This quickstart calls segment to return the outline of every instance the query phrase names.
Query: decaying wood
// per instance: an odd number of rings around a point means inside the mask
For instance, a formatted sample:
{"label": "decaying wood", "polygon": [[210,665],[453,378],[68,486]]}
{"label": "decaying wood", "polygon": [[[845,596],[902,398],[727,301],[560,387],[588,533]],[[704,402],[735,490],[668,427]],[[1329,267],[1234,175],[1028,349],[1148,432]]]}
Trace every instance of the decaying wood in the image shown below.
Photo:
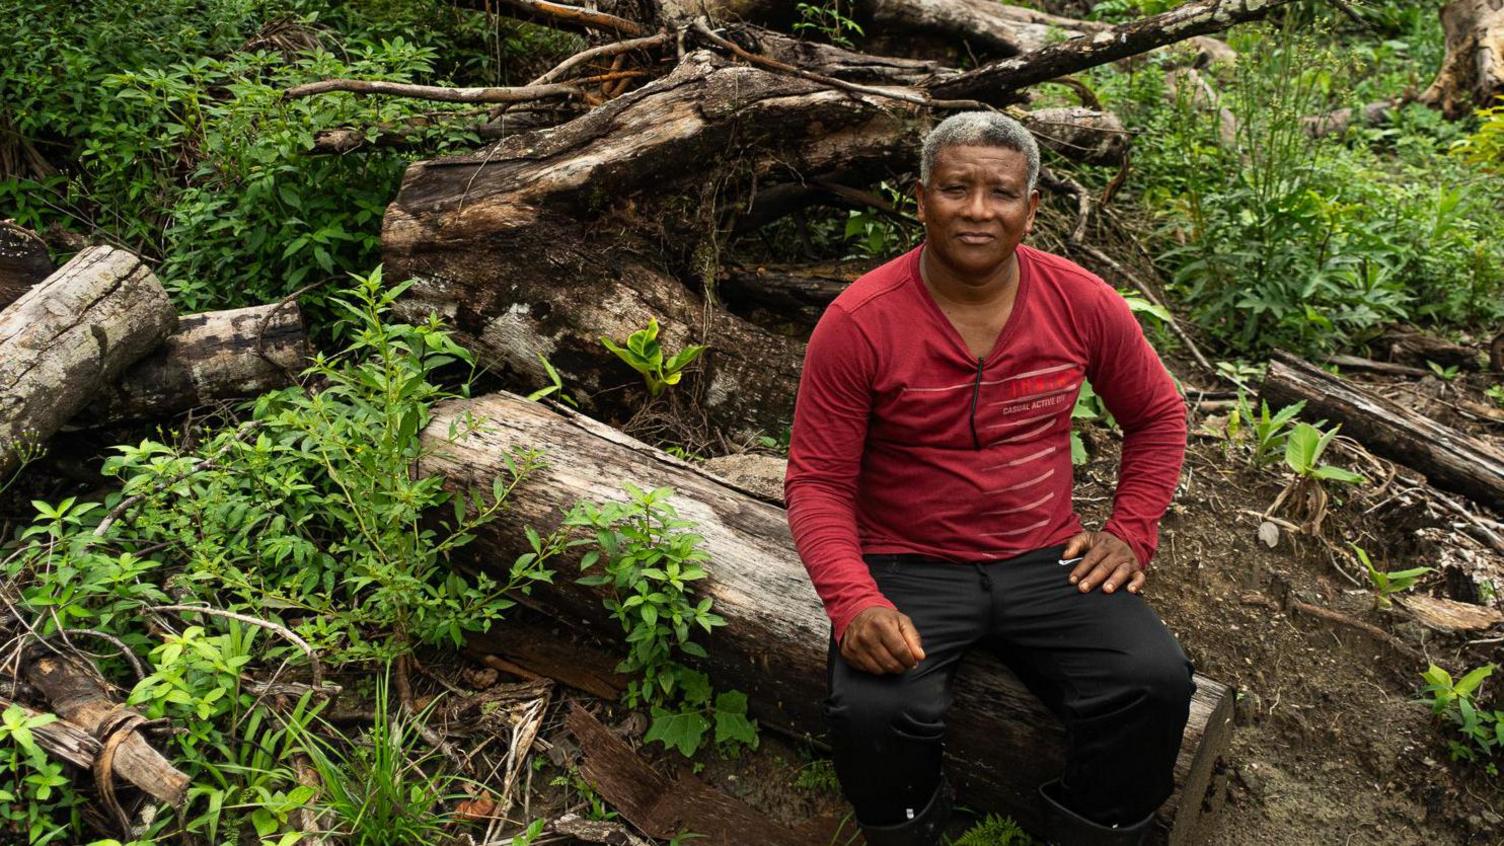
{"label": "decaying wood", "polygon": [[283,97],[294,99],[336,92],[403,97],[446,102],[475,103],[515,103],[576,95],[581,91],[576,85],[562,83],[530,86],[461,88],[350,79],[328,79],[296,86],[285,90]]}
{"label": "decaying wood", "polygon": [[[135,714],[131,710],[112,701],[104,687],[90,671],[69,658],[33,647],[22,669],[23,676],[47,698],[53,711],[93,738],[103,729],[107,729],[123,714]],[[134,729],[113,741],[118,744],[111,760],[113,773],[137,786],[157,800],[176,806],[184,799],[189,782],[188,777],[176,769]],[[112,738],[98,740],[102,752],[104,743]]]}
{"label": "decaying wood", "polygon": [[[505,518],[486,528],[471,549],[477,560],[510,560],[522,551],[524,523],[545,531],[559,523],[562,508],[574,500],[622,499],[621,480],[647,487],[673,486],[673,504],[682,517],[694,521],[711,561],[701,594],[712,597],[728,625],[715,631],[706,668],[719,684],[747,691],[755,715],[764,723],[790,732],[822,733],[826,650],[830,626],[793,546],[784,510],[745,494],[687,464],[578,414],[563,415],[507,394],[439,406],[423,438],[437,453],[421,469],[445,475],[456,488],[484,484],[505,471],[501,458],[515,445],[544,450],[551,463],[516,490]],[[956,703],[949,724],[953,769],[967,802],[1013,814],[1027,827],[1037,821],[1035,786],[1055,775],[1065,756],[1063,728],[995,658],[979,654],[964,667],[956,683]],[[1213,762],[1229,740],[1232,698],[1226,686],[1200,676],[1176,772],[1178,791],[1160,810],[1161,824],[1173,843],[1194,843]],[[561,577],[554,590],[533,593],[530,599],[562,619],[579,620],[618,637],[620,625],[601,608],[601,594]],[[445,443],[450,425],[469,413],[482,423],[452,444]],[[1207,811],[1215,811],[1216,797],[1208,797]]]}
{"label": "decaying wood", "polygon": [[1054,44],[969,71],[947,73],[927,87],[933,96],[950,99],[976,99],[991,103],[1006,102],[1014,91],[1045,81],[1142,53],[1196,36],[1222,30],[1237,23],[1258,19],[1291,0],[1195,0],[1164,13],[1104,29],[1089,36]]}
{"label": "decaying wood", "polygon": [[0,474],[8,471],[31,446],[46,440],[124,370],[154,348],[172,330],[176,316],[165,290],[139,258],[125,251],[101,246],[84,249],[62,268],[0,312]]}
{"label": "decaying wood", "polygon": [[602,417],[623,416],[641,399],[640,377],[601,346],[602,335],[620,341],[657,318],[664,348],[673,352],[695,342],[710,346],[683,387],[696,392],[710,421],[728,431],[749,428],[780,430],[789,418],[804,347],[708,305],[681,281],[714,276],[721,214],[714,190],[721,183],[771,182],[855,171],[878,173],[892,161],[913,161],[924,123],[915,108],[883,98],[830,90],[808,81],[740,65],[703,51],[688,55],[670,76],[640,88],[552,131],[509,138],[483,154],[414,164],[385,219],[382,242],[389,270],[416,282],[397,308],[408,319],[436,310],[482,362],[523,384],[548,383],[538,355],[547,356],[582,405]]}
{"label": "decaying wood", "polygon": [[1409,378],[1419,378],[1431,375],[1431,371],[1423,369],[1385,361],[1378,361],[1358,356],[1343,354],[1336,354],[1326,357],[1326,363],[1350,370],[1355,370],[1401,376]]}
{"label": "decaying wood", "polygon": [[1436,487],[1464,495],[1485,506],[1504,502],[1504,455],[1490,445],[1355,386],[1345,380],[1288,354],[1278,352],[1272,360],[1259,394],[1273,409],[1305,400],[1305,417],[1341,424],[1343,434],[1356,440],[1371,452],[1419,471]]}
{"label": "decaying wood", "polygon": [[601,844],[608,846],[651,846],[650,842],[631,833],[620,823],[612,821],[585,819],[576,814],[571,813],[554,820],[548,828],[554,833],[565,835],[574,842]]}
{"label": "decaying wood", "polygon": [[125,420],[161,418],[214,402],[253,396],[291,384],[306,363],[308,345],[300,311],[294,302],[196,314],[179,318],[176,328],[153,352],[130,367],[69,422],[77,426],[100,426]]}
{"label": "decaying wood", "polygon": [[1445,37],[1445,57],[1435,80],[1418,98],[1419,102],[1441,109],[1447,117],[1455,119],[1468,115],[1476,108],[1486,108],[1498,104],[1497,97],[1504,94],[1504,0],[1450,0],[1440,11]]}
{"label": "decaying wood", "polygon": [[[619,660],[587,646],[571,642],[542,627],[523,620],[509,618],[508,624],[483,633],[474,633],[466,638],[467,651],[490,666],[514,673],[519,669],[536,677],[545,677],[600,698],[615,701],[626,690],[629,679],[614,669]],[[497,664],[491,661],[499,655],[505,656],[516,668]]]}
{"label": "decaying wood", "polygon": [[582,756],[580,774],[626,819],[651,837],[666,840],[688,831],[701,835],[708,846],[727,846],[756,843],[760,846],[808,846],[808,841],[740,801],[710,787],[692,775],[682,774],[670,780],[640,758],[635,751],[581,706],[573,704],[566,718],[566,725],[579,743]]}
{"label": "decaying wood", "polygon": [[1430,362],[1445,366],[1453,366],[1467,370],[1477,370],[1481,351],[1473,347],[1465,346],[1410,327],[1398,327],[1385,332],[1371,344],[1385,351],[1390,361],[1402,362],[1418,368],[1428,368]]}
{"label": "decaying wood", "polygon": [[28,289],[47,278],[55,270],[47,245],[40,236],[8,220],[0,221],[0,310],[17,299]]}
{"label": "decaying wood", "polygon": [[1496,609],[1475,604],[1425,595],[1397,596],[1395,602],[1413,614],[1417,621],[1431,629],[1448,633],[1484,631],[1504,622],[1504,614]]}

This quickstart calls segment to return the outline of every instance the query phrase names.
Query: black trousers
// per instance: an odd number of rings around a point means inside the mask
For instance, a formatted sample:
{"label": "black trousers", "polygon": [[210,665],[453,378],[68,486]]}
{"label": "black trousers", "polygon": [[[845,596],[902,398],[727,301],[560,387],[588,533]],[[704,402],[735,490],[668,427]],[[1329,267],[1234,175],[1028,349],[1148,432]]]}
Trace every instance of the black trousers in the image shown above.
{"label": "black trousers", "polygon": [[[1085,595],[1067,581],[1070,568],[1058,564],[1064,546],[1054,546],[997,563],[961,564],[908,555],[868,555],[865,559],[881,592],[915,622],[927,658],[904,674],[875,675],[856,669],[842,658],[833,639],[829,655],[829,698],[826,703],[836,773],[860,823],[877,826],[902,822],[908,809],[922,810],[940,782],[946,713],[952,701],[952,681],[963,655],[975,644],[994,651],[1065,725],[1068,735],[1067,767],[1061,777],[1064,803],[1083,816],[1108,826],[1139,821],[1157,808],[1173,791],[1173,770],[1194,689],[1192,666],[1172,634],[1142,597],[1121,589],[1106,595],[1099,587]],[[1031,749],[1014,750],[1020,761],[1030,761]]]}

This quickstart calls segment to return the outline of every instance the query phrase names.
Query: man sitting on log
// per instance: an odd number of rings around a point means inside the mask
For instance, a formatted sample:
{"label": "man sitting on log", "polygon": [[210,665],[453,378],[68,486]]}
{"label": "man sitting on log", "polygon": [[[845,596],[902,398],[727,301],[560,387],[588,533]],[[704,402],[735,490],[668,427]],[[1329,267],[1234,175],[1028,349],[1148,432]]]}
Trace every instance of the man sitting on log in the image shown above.
{"label": "man sitting on log", "polygon": [[[796,407],[786,483],[789,522],[799,553],[833,623],[826,708],[839,781],[871,846],[927,846],[938,843],[950,811],[950,793],[941,769],[945,719],[953,677],[964,653],[976,643],[995,651],[1066,725],[1069,757],[1062,777],[1039,787],[1049,840],[1063,845],[1142,842],[1155,810],[1172,792],[1172,773],[1194,689],[1191,665],[1174,637],[1139,594],[1184,457],[1185,406],[1124,300],[1102,280],[1066,259],[1020,244],[1036,219],[1039,152],[1030,132],[1005,115],[978,112],[954,115],[925,139],[917,196],[925,243],[858,279],[826,309],[809,342]],[[1122,457],[1112,516],[1101,531],[1085,531],[1072,506],[1071,416],[1082,380],[1089,380],[1123,430]]]}

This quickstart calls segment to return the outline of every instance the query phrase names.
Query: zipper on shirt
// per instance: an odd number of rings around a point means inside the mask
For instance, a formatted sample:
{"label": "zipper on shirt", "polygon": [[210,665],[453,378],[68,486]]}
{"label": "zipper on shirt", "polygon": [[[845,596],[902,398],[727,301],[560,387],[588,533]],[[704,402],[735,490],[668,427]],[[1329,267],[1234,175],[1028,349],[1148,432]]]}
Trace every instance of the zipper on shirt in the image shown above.
{"label": "zipper on shirt", "polygon": [[970,406],[970,416],[969,420],[974,449],[980,450],[980,443],[976,427],[976,410],[983,371],[984,361],[982,357],[977,358],[977,369]]}

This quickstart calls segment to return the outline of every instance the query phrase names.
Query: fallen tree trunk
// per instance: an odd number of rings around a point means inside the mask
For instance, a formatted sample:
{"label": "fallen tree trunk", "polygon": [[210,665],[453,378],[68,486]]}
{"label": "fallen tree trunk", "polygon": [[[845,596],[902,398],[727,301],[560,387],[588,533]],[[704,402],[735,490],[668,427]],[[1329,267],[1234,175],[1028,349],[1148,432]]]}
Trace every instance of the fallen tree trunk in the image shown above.
{"label": "fallen tree trunk", "polygon": [[1272,409],[1305,401],[1305,416],[1342,424],[1342,433],[1360,442],[1369,451],[1421,472],[1435,487],[1465,495],[1482,505],[1495,506],[1504,501],[1504,455],[1490,445],[1359,388],[1304,361],[1284,353],[1275,354],[1259,393]]}
{"label": "fallen tree trunk", "polygon": [[384,257],[395,278],[416,280],[397,310],[410,320],[438,310],[480,360],[523,386],[549,383],[538,356],[547,356],[575,397],[598,417],[626,417],[644,397],[640,377],[601,346],[602,335],[620,341],[657,318],[665,351],[675,352],[694,342],[710,345],[685,384],[715,426],[727,432],[750,428],[780,430],[790,416],[804,346],[709,306],[702,295],[679,280],[714,280],[722,216],[734,214],[736,206],[720,207],[715,188],[738,194],[742,186],[852,171],[881,172],[891,160],[913,160],[924,124],[914,107],[885,98],[831,90],[812,82],[739,65],[702,51],[688,55],[670,75],[550,132],[511,137],[483,155],[420,163],[411,167],[383,225]]}
{"label": "fallen tree trunk", "polygon": [[[526,547],[521,525],[545,530],[560,523],[560,503],[621,498],[620,481],[645,487],[672,486],[677,492],[672,502],[681,516],[694,522],[712,562],[701,594],[712,597],[728,624],[713,636],[706,668],[720,685],[746,690],[761,721],[797,733],[821,734],[829,624],[793,546],[783,510],[577,413],[564,416],[506,393],[440,406],[423,437],[436,454],[424,461],[424,471],[444,474],[455,488],[485,485],[504,471],[503,456],[516,445],[542,449],[551,463],[517,489],[504,520],[486,527],[474,548],[478,560],[512,559]],[[952,769],[968,802],[1015,815],[1025,826],[1037,823],[1035,787],[1055,774],[1064,759],[1062,727],[998,660],[980,653],[967,661],[956,683],[956,704],[949,722]],[[1200,677],[1176,772],[1178,790],[1160,810],[1161,831],[1173,844],[1195,843],[1203,811],[1212,764],[1229,740],[1232,697],[1224,685]],[[531,600],[564,620],[580,620],[619,638],[619,625],[601,608],[601,594],[561,577],[554,590],[533,593]],[[449,426],[473,414],[483,425],[446,444]]]}
{"label": "fallen tree trunk", "polygon": [[[182,802],[189,784],[188,777],[176,769],[133,728],[123,723],[122,718],[128,717],[144,723],[138,714],[112,701],[101,684],[88,670],[68,659],[34,646],[32,654],[23,666],[23,674],[47,699],[53,710],[73,725],[99,741],[97,754],[108,754],[113,773],[134,784],[157,800],[176,806]],[[97,756],[90,765],[97,769],[99,760]]]}
{"label": "fallen tree trunk", "polygon": [[55,270],[46,244],[40,236],[10,221],[0,221],[0,309],[4,309],[34,285],[46,279]]}
{"label": "fallen tree trunk", "polygon": [[1498,105],[1497,97],[1504,95],[1504,0],[1451,0],[1439,11],[1445,36],[1445,56],[1435,80],[1419,97],[1418,101],[1439,109],[1449,118],[1456,119],[1468,115],[1475,109]]}
{"label": "fallen tree trunk", "polygon": [[173,327],[176,315],[163,287],[137,256],[113,248],[100,246],[88,248],[0,313],[0,473],[6,472],[34,445],[46,440],[130,365],[156,346]]}
{"label": "fallen tree trunk", "polygon": [[179,319],[177,327],[155,351],[126,370],[70,422],[74,425],[101,426],[126,420],[160,418],[219,401],[253,396],[291,384],[305,364],[308,345],[301,314],[295,302],[189,315]]}
{"label": "fallen tree trunk", "polygon": [[1098,31],[1090,36],[1065,41],[965,72],[951,72],[926,87],[934,97],[953,99],[971,98],[994,104],[1005,102],[1012,92],[1038,83],[1139,54],[1196,36],[1223,30],[1234,24],[1262,18],[1272,9],[1287,4],[1292,0],[1195,0],[1167,12]]}

